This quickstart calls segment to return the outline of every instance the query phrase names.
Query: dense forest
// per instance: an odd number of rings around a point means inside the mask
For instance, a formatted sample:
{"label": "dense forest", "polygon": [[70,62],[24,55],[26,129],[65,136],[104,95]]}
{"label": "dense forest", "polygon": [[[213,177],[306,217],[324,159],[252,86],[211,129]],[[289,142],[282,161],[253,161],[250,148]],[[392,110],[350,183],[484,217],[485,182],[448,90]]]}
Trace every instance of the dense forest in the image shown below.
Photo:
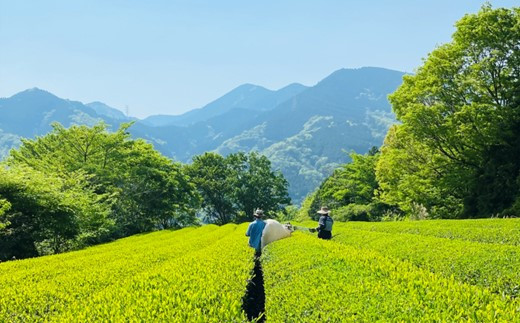
{"label": "dense forest", "polygon": [[367,155],[351,154],[352,162],[337,170],[311,195],[303,203],[302,216],[314,216],[314,210],[321,204],[329,204],[338,220],[375,220],[407,217],[416,219],[433,218],[467,218],[520,216],[520,8],[493,10],[489,5],[483,7],[478,14],[467,15],[458,21],[451,42],[441,46],[431,52],[414,74],[404,76],[403,83],[389,98],[393,109],[400,123],[390,129],[380,150],[374,147]]}

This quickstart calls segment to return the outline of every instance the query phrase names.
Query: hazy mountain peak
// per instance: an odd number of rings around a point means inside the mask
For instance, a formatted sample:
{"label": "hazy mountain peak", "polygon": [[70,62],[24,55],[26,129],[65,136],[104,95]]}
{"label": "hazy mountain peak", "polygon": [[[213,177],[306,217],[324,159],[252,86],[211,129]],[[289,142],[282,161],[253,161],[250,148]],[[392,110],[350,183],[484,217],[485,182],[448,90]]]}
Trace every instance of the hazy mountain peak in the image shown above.
{"label": "hazy mountain peak", "polygon": [[240,85],[229,92],[227,93],[231,93],[235,91],[247,91],[262,90],[271,91],[264,87],[257,85],[249,83],[245,83],[241,85]]}
{"label": "hazy mountain peak", "polygon": [[37,99],[59,99],[58,97],[53,94],[49,92],[36,87],[34,87],[17,93],[10,97],[10,99],[18,99],[23,98],[28,99],[32,98]]}
{"label": "hazy mountain peak", "polygon": [[18,93],[8,98],[0,100],[0,127],[4,132],[18,135],[22,137],[30,137],[47,133],[51,130],[50,124],[55,121],[67,126],[74,124],[85,124],[92,125],[98,121],[99,117],[93,109],[82,104],[81,102],[62,99],[47,91],[37,88],[33,88]]}
{"label": "hazy mountain peak", "polygon": [[284,91],[295,91],[307,89],[308,87],[299,83],[292,83],[283,87],[278,90],[277,91],[277,92]]}
{"label": "hazy mountain peak", "polygon": [[30,88],[20,92],[17,94],[22,93],[29,93],[33,92],[34,93],[41,92],[49,94],[51,94],[51,93],[45,90],[41,89],[37,87],[32,87],[34,88]]}
{"label": "hazy mountain peak", "polygon": [[377,94],[385,93],[387,94],[393,92],[402,81],[402,76],[406,74],[403,72],[377,67],[361,67],[363,68],[348,69],[346,68],[340,69],[332,73],[317,84],[312,89],[313,92],[320,91],[325,91],[332,95],[340,94],[352,97],[368,89]]}
{"label": "hazy mountain peak", "polygon": [[[378,67],[363,67],[359,68],[343,68],[335,71],[317,84],[319,84],[324,82],[333,81],[368,79],[372,80],[376,80],[379,82],[381,82],[388,78],[388,75],[391,75],[391,77],[395,77],[395,75],[403,75],[406,73],[402,72]],[[385,78],[382,80],[379,78],[381,77]]]}
{"label": "hazy mountain peak", "polygon": [[148,117],[142,121],[147,124],[154,126],[165,126],[169,125],[188,126],[222,115],[236,109],[246,109],[256,111],[265,111],[274,108],[277,104],[294,95],[300,93],[293,88],[292,95],[289,90],[288,93],[278,93],[281,91],[273,91],[261,86],[249,83],[245,83],[233,89],[217,99],[200,108],[189,111],[181,115],[175,116],[164,116],[156,115]]}
{"label": "hazy mountain peak", "polygon": [[94,101],[86,104],[84,105],[91,106],[91,105],[98,106],[102,106],[108,108],[113,108],[104,103],[99,101]]}

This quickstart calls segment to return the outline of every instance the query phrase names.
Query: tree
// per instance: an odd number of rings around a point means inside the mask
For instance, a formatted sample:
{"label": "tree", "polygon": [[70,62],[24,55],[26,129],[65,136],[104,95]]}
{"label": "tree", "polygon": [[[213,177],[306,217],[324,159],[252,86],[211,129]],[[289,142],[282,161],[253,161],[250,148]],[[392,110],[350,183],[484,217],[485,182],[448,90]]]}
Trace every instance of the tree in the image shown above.
{"label": "tree", "polygon": [[275,213],[284,209],[286,205],[290,204],[290,199],[288,195],[288,182],[279,171],[276,172],[271,170],[271,163],[268,158],[255,152],[248,153],[250,154],[238,153],[229,155],[228,158],[237,175],[234,182],[235,194],[236,202],[239,209],[242,212],[238,220],[241,221],[246,221],[250,219],[256,208],[261,208],[266,213]]}
{"label": "tree", "polygon": [[127,130],[132,124],[122,124],[116,132],[108,132],[106,124],[100,123],[92,127],[82,126],[72,126],[67,129],[55,122],[52,132],[42,137],[31,140],[24,139],[21,147],[17,150],[12,151],[8,161],[10,165],[27,165],[42,172],[66,178],[72,173],[80,171],[88,175],[90,185],[95,188],[96,193],[110,195],[114,200],[110,216],[116,223],[111,233],[114,238],[161,228],[182,226],[196,223],[195,211],[199,203],[198,195],[181,165],[172,161],[153,149],[152,145],[140,139],[132,141]]}
{"label": "tree", "polygon": [[127,131],[132,123],[123,123],[115,133],[108,133],[106,124],[102,122],[92,127],[74,125],[67,129],[57,122],[52,124],[53,130],[45,136],[38,137],[34,140],[28,139],[22,139],[22,144],[19,149],[12,150],[10,156],[10,163],[25,164],[36,169],[49,170],[60,173],[76,171],[82,169],[90,173],[100,173],[106,175],[112,173],[113,168],[121,158],[120,154],[123,147],[129,143],[129,135]]}
{"label": "tree", "polygon": [[[416,210],[424,208],[430,218],[451,218],[462,212],[462,202],[461,197],[465,192],[457,192],[457,185],[450,183],[450,177],[445,170],[447,161],[445,157],[431,150],[424,144],[413,137],[406,125],[396,125],[391,128],[386,136],[381,155],[376,166],[376,178],[380,187],[378,191],[378,198],[385,203],[396,207],[405,214],[414,217]],[[447,170],[457,174],[455,167]]]}
{"label": "tree", "polygon": [[312,210],[312,204],[314,200],[317,193],[317,189],[315,191],[307,195],[303,201],[298,213],[295,219],[299,222],[307,221],[308,220],[312,220],[315,214],[316,210]]}
{"label": "tree", "polygon": [[120,227],[119,235],[124,236],[141,232],[149,231],[160,228],[180,227],[197,223],[195,211],[199,206],[200,202],[195,186],[184,171],[182,166],[161,155],[158,151],[154,150],[152,145],[141,140],[132,140],[126,144],[120,152],[121,157],[117,162],[118,166],[114,168],[115,172],[105,178],[106,186],[113,186],[118,193],[118,199],[114,209],[114,216]]}
{"label": "tree", "polygon": [[[3,218],[4,214],[11,208],[11,204],[5,199],[0,199],[0,219]],[[4,227],[10,224],[8,221],[4,222],[5,223],[0,222],[0,229],[6,228]]]}
{"label": "tree", "polygon": [[[422,173],[415,178],[424,183],[424,187],[432,187],[423,192],[423,200],[429,210],[440,207],[448,199],[456,216],[471,217],[489,216],[502,212],[507,212],[519,197],[520,151],[520,35],[520,8],[492,10],[487,4],[476,14],[467,15],[457,22],[452,42],[439,47],[431,53],[415,74],[405,76],[403,84],[389,97],[395,112],[402,125],[397,127],[384,144],[389,148],[383,151],[382,164],[391,164],[390,155],[404,160],[392,164],[398,169],[392,172],[404,174],[402,181],[388,174],[391,170],[385,166],[379,167],[378,176],[389,202],[397,203],[406,210],[415,202],[419,193],[412,180],[414,173]],[[406,151],[411,151],[422,159],[432,162],[421,164],[408,157],[399,157]],[[389,187],[399,190],[388,194]]]}
{"label": "tree", "polygon": [[350,157],[352,161],[335,170],[331,176],[324,180],[315,194],[308,214],[313,218],[317,218],[316,210],[323,205],[327,205],[334,215],[335,219],[346,220],[373,220],[381,216],[384,211],[384,205],[376,198],[376,192],[379,188],[375,173],[376,164],[380,156],[378,149],[374,147],[367,154],[363,155],[351,152]]}
{"label": "tree", "polygon": [[81,244],[86,237],[97,238],[108,232],[113,224],[108,217],[110,210],[111,201],[108,196],[96,194],[88,183],[86,175],[80,172],[71,174],[68,178],[49,175],[35,170],[27,166],[20,166],[8,168],[0,165],[0,200],[3,205],[0,221],[0,260],[32,257],[42,254],[59,252]]}
{"label": "tree", "polygon": [[267,213],[281,211],[290,201],[287,190],[288,184],[281,173],[272,171],[270,161],[265,157],[253,152],[249,154],[237,153],[223,157],[215,153],[207,153],[194,157],[192,165],[188,166],[189,173],[203,199],[202,207],[209,220],[221,224],[244,221],[248,221],[256,208],[261,208]]}
{"label": "tree", "polygon": [[297,205],[287,205],[284,210],[280,211],[276,214],[276,219],[281,222],[296,221],[294,220],[299,221],[299,209]]}
{"label": "tree", "polygon": [[235,175],[227,160],[219,154],[208,152],[202,155],[195,156],[191,165],[187,167],[189,176],[190,175],[202,198],[202,207],[209,220],[221,224],[230,223],[236,216],[235,204],[233,198],[233,193],[235,189],[233,186],[233,179]]}

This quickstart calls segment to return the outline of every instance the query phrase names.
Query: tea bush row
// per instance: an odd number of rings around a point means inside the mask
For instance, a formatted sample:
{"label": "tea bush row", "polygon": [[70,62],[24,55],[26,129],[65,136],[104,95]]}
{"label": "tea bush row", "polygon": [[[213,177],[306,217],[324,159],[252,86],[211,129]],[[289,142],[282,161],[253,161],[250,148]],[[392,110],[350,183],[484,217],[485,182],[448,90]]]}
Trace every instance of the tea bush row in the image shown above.
{"label": "tea bush row", "polygon": [[417,266],[446,277],[452,276],[460,281],[488,288],[493,292],[514,297],[520,296],[520,249],[516,246],[484,243],[462,240],[455,240],[405,233],[391,233],[350,229],[350,224],[338,224],[335,229],[334,241],[361,249],[366,250],[376,251],[385,256],[408,261]]}
{"label": "tea bush row", "polygon": [[405,221],[387,222],[349,222],[349,228],[356,229],[392,233],[406,233],[431,236],[442,238],[490,243],[506,244],[513,245],[520,245],[520,219],[500,219],[448,220]]}
{"label": "tea bush row", "polygon": [[198,228],[188,228],[173,232],[165,231],[132,237],[81,251],[52,256],[0,264],[0,289],[2,293],[0,300],[0,321],[47,321],[152,321],[229,322],[246,320],[240,304],[252,268],[253,251],[248,247],[244,236],[245,226],[228,225],[220,227],[211,225]]}
{"label": "tea bush row", "polygon": [[385,321],[420,321],[424,322],[457,321],[481,321],[510,322],[518,319],[520,308],[518,301],[492,293],[489,289],[463,283],[452,277],[445,277],[417,267],[410,263],[387,257],[376,251],[361,249],[331,241],[323,241],[309,234],[295,232],[292,238],[281,240],[267,247],[262,257],[266,292],[266,310],[268,322],[338,322],[357,321],[362,322]]}

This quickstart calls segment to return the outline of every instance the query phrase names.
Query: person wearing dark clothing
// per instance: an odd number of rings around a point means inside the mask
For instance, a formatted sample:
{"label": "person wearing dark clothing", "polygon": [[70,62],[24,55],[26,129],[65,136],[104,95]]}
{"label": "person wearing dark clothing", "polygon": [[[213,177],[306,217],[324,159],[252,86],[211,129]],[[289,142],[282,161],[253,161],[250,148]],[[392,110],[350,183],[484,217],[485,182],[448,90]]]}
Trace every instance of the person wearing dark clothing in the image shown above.
{"label": "person wearing dark clothing", "polygon": [[328,208],[325,206],[320,209],[317,213],[321,214],[321,215],[318,222],[318,226],[316,229],[318,232],[318,238],[325,239],[327,240],[332,238],[332,233],[333,219],[329,216],[329,212]]}
{"label": "person wearing dark clothing", "polygon": [[256,249],[256,257],[260,256],[261,252],[261,242],[262,234],[266,224],[262,219],[263,215],[263,210],[257,209],[254,214],[255,220],[249,224],[246,234],[249,238],[249,246]]}

